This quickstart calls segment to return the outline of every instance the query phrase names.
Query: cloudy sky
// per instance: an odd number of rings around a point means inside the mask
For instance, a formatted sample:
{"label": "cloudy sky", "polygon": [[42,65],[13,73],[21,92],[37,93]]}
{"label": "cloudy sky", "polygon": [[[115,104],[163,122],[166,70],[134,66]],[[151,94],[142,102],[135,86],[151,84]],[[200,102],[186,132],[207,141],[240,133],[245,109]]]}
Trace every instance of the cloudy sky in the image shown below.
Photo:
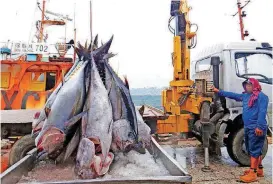
{"label": "cloudy sky", "polygon": [[[119,54],[111,60],[111,64],[120,75],[126,74],[132,87],[168,86],[169,82],[172,78],[172,71],[171,56],[173,41],[172,43],[173,36],[169,31],[167,25],[169,17],[170,5],[170,0],[92,0],[93,6],[93,35],[99,33],[99,39],[105,42],[114,34],[114,41],[110,51]],[[240,37],[238,17],[230,16],[237,11],[236,4],[237,0],[189,0],[189,5],[193,8],[190,14],[190,22],[198,24],[199,28],[198,33],[198,46],[190,52],[193,58],[202,48],[215,43],[234,41],[239,41]],[[35,21],[40,15],[40,11],[36,7],[37,0],[0,0],[0,16],[1,18],[0,41],[12,40],[31,41],[31,37],[35,31]],[[273,26],[272,21],[273,13],[272,9],[273,5],[273,0],[251,0],[251,2],[245,9],[247,16],[245,19],[245,28],[249,31],[250,35],[247,39],[254,38],[260,41],[267,41],[273,44]],[[68,15],[72,18],[75,10],[75,23],[77,30],[77,39],[83,41],[90,37],[89,26],[89,0],[47,0],[48,10]],[[48,42],[52,43],[65,35],[65,28],[47,29],[49,35]],[[73,22],[67,24],[67,40],[73,38]],[[243,4],[245,0],[241,0]]]}

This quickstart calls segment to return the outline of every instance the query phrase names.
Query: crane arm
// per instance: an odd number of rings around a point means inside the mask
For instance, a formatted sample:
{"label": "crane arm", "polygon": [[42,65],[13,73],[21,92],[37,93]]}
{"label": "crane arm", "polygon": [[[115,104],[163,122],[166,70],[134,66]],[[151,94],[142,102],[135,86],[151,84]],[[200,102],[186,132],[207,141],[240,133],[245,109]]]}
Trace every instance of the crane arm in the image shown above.
{"label": "crane arm", "polygon": [[191,24],[189,20],[189,12],[191,8],[187,5],[187,0],[182,0],[178,1],[176,0],[172,0],[171,3],[171,11],[170,13],[174,20],[175,20],[174,37],[173,43],[174,43],[173,61],[174,69],[174,76],[173,80],[175,81],[184,80],[190,80],[190,48],[195,44],[192,44],[191,40],[196,34],[195,32],[191,32],[190,27],[191,29]]}

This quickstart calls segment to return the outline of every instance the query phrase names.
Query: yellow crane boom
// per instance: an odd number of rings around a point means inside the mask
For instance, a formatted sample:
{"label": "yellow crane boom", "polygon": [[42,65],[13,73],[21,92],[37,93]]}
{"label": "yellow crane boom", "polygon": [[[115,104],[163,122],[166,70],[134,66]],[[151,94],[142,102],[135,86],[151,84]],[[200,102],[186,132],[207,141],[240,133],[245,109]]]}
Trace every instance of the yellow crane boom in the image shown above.
{"label": "yellow crane boom", "polygon": [[[203,101],[211,101],[211,98],[204,98],[200,96],[193,94],[193,88],[194,82],[190,78],[190,49],[195,47],[196,43],[195,39],[197,28],[195,32],[191,32],[192,25],[198,26],[196,24],[192,24],[189,20],[189,12],[192,8],[187,5],[187,0],[171,0],[171,17],[169,23],[169,28],[174,35],[173,42],[173,49],[172,60],[174,69],[173,70],[173,79],[170,83],[170,88],[162,91],[162,105],[164,108],[164,112],[169,115],[168,119],[158,121],[158,133],[175,132],[187,133],[190,132],[189,122],[192,118],[190,113],[200,114],[200,107]],[[170,23],[173,19],[175,22],[175,28],[170,27]]]}

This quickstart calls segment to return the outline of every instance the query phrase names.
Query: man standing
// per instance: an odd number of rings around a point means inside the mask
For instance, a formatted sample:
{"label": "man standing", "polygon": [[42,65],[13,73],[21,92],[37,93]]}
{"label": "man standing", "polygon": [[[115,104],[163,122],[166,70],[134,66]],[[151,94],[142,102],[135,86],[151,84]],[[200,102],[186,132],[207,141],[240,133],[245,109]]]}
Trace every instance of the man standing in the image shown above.
{"label": "man standing", "polygon": [[243,94],[238,94],[230,92],[223,91],[216,88],[212,90],[220,95],[218,96],[223,96],[238,101],[242,101],[243,105],[243,114],[242,114],[244,125],[245,138],[245,142],[246,148],[250,157],[250,169],[244,172],[245,173],[239,177],[242,182],[248,183],[256,181],[258,177],[262,177],[264,176],[261,156],[263,147],[267,132],[267,125],[266,118],[268,103],[268,98],[262,91],[259,81],[253,78],[250,78],[242,83],[244,90]]}

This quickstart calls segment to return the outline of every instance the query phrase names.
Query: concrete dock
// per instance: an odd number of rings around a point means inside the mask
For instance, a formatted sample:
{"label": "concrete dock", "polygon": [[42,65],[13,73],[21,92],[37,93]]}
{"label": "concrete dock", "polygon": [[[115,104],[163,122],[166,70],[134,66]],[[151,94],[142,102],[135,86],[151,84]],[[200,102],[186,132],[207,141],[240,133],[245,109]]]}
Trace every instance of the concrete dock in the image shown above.
{"label": "concrete dock", "polygon": [[[204,166],[204,152],[199,142],[194,140],[192,141],[184,141],[186,142],[181,141],[176,145],[163,145],[163,148],[179,162],[181,166],[185,165],[185,159],[186,161],[186,170],[192,175],[193,179],[193,184],[233,184],[242,183],[238,181],[239,176],[248,168],[246,167],[241,167],[230,158],[227,152],[225,147],[221,149],[222,156],[210,155],[210,166],[212,170],[211,172],[204,172],[200,169]],[[263,161],[265,176],[264,178],[258,178],[258,181],[252,184],[272,184],[272,148],[273,150],[272,144],[269,144],[268,151],[266,156]]]}

